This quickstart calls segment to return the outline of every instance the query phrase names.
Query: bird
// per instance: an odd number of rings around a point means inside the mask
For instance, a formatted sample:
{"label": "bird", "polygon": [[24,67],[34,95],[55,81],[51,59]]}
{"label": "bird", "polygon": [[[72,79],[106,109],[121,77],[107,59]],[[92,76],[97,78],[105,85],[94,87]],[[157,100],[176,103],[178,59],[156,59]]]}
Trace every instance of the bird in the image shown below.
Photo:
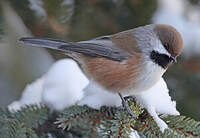
{"label": "bird", "polygon": [[80,66],[84,73],[90,80],[95,82],[101,87],[113,93],[118,93],[122,101],[123,105],[130,115],[135,118],[135,115],[131,111],[123,95],[134,95],[140,93],[149,89],[159,81],[165,72],[172,63],[176,63],[176,59],[181,53],[183,46],[183,40],[180,33],[173,27],[169,25],[165,24],[148,24],[150,25],[140,26],[135,28],[110,35],[102,36],[94,38],[89,40],[76,42],[70,42],[48,38],[26,37],[19,38],[21,39],[19,40],[27,44],[31,44],[32,46],[49,48],[61,51],[65,53],[68,56],[74,59]]}

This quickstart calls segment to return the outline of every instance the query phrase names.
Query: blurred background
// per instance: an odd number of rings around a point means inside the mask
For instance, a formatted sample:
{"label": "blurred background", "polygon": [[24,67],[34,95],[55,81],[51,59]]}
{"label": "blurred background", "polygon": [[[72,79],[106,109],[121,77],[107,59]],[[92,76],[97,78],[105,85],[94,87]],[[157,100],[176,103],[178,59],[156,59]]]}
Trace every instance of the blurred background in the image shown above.
{"label": "blurred background", "polygon": [[153,0],[149,1],[145,0],[55,0],[1,0],[0,3],[0,107],[4,107],[20,97],[21,93],[26,85],[43,75],[55,61],[65,56],[49,50],[23,46],[18,40],[20,37],[27,36],[49,37],[59,39],[74,41],[86,40],[95,37],[103,35],[107,35],[121,31],[152,23],[161,23],[170,24],[177,28],[182,34],[184,41],[184,47],[182,55],[178,58],[178,63],[171,67],[164,76],[170,90],[170,94],[177,102],[177,107],[181,114],[200,120],[200,4],[199,0]]}

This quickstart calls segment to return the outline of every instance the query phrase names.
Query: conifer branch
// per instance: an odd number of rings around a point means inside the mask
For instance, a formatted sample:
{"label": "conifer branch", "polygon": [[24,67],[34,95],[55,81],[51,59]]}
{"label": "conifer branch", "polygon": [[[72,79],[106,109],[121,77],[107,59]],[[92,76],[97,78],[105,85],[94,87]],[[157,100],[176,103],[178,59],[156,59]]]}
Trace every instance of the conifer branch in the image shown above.
{"label": "conifer branch", "polygon": [[111,107],[103,107],[99,110],[92,109],[86,106],[72,106],[68,108],[61,112],[57,112],[51,113],[47,108],[43,106],[39,107],[34,105],[35,106],[29,106],[22,108],[22,110],[15,112],[11,112],[7,109],[0,109],[0,137],[5,138],[24,138],[29,137],[33,138],[42,137],[74,137],[78,138],[83,137],[129,137],[132,130],[136,130],[141,137],[200,137],[200,122],[193,120],[195,119],[188,118],[184,116],[159,116],[167,123],[169,127],[164,133],[162,133],[152,117],[148,115],[148,113],[137,104],[133,103],[135,102],[128,101],[137,118],[136,120],[130,117],[128,113],[121,108]]}

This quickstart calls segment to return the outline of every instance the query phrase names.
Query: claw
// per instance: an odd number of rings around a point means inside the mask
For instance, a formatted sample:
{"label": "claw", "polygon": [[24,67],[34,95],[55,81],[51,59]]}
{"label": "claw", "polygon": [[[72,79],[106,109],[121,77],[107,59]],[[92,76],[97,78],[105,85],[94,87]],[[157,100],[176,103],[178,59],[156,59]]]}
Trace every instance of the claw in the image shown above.
{"label": "claw", "polygon": [[132,118],[136,119],[136,117],[131,110],[127,102],[126,103],[127,98],[126,101],[120,93],[119,94],[119,95],[122,101],[122,103],[124,107],[129,114]]}

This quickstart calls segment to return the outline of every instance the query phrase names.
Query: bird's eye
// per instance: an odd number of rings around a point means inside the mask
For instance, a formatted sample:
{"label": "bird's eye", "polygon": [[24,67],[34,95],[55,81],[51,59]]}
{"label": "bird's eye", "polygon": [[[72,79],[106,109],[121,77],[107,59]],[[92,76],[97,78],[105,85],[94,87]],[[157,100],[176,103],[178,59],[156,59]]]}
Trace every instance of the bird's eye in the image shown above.
{"label": "bird's eye", "polygon": [[163,44],[166,50],[169,50],[169,44],[165,42],[164,44]]}

